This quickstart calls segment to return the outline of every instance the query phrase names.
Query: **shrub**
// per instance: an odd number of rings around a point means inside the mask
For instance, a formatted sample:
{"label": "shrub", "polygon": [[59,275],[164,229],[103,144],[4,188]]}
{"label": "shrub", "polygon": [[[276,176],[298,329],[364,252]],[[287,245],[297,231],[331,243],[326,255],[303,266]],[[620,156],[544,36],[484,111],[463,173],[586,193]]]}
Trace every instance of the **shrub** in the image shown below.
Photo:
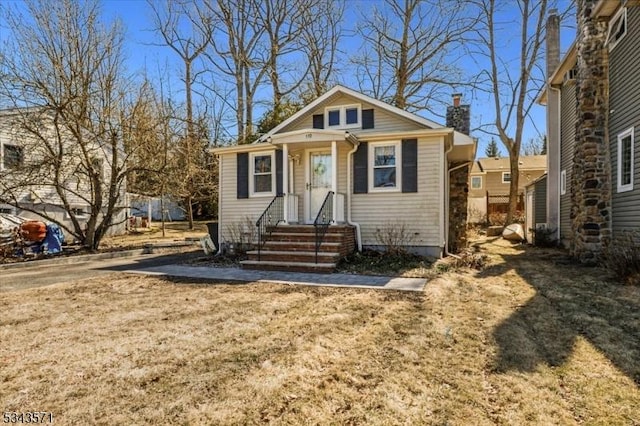
{"label": "shrub", "polygon": [[380,228],[376,229],[375,236],[376,242],[384,247],[386,253],[394,255],[406,253],[406,247],[415,239],[415,235],[408,230],[407,229],[404,223],[392,222],[387,222]]}
{"label": "shrub", "polygon": [[640,284],[640,232],[636,231],[624,231],[623,233],[613,238],[604,252],[603,261],[603,265],[624,282],[636,285]]}
{"label": "shrub", "polygon": [[464,267],[480,270],[484,269],[487,265],[488,261],[488,257],[486,254],[480,253],[476,251],[472,248],[465,248],[458,253],[455,259],[454,264],[455,268]]}
{"label": "shrub", "polygon": [[236,253],[241,254],[251,249],[257,240],[257,231],[254,220],[247,216],[242,220],[231,224],[227,226],[227,234],[229,237],[226,242],[226,243],[230,245],[232,244]]}
{"label": "shrub", "polygon": [[557,229],[542,228],[538,229],[530,228],[530,230],[534,236],[535,246],[544,248],[557,247],[558,245],[558,241],[555,234],[556,234]]}

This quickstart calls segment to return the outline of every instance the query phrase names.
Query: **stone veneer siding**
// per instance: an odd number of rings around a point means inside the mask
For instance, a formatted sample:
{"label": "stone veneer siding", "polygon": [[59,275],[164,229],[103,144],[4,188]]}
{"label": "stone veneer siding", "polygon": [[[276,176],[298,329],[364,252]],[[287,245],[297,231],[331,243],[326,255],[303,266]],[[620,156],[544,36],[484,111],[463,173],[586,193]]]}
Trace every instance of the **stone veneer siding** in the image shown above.
{"label": "stone veneer siding", "polygon": [[[448,251],[451,253],[456,253],[463,249],[467,246],[467,212],[470,164],[450,172],[449,191],[449,230]],[[452,163],[451,168],[457,166]]]}
{"label": "stone veneer siding", "polygon": [[[456,253],[465,248],[467,244],[467,226],[468,204],[469,181],[471,163],[450,173],[449,190],[449,234],[447,250],[451,253]],[[469,135],[470,133],[470,105],[447,106],[446,119],[446,126],[453,128],[457,131]],[[449,164],[449,169],[455,168],[457,164]]]}
{"label": "stone veneer siding", "polygon": [[583,263],[593,264],[599,261],[611,237],[611,194],[610,157],[608,143],[608,53],[605,43],[607,32],[607,24],[593,16],[593,10],[598,0],[579,0],[577,13],[578,25],[577,53],[578,69],[576,97],[577,101],[576,141],[575,146],[573,171],[571,179],[572,194],[571,199],[571,218],[574,237],[571,248],[572,255]]}

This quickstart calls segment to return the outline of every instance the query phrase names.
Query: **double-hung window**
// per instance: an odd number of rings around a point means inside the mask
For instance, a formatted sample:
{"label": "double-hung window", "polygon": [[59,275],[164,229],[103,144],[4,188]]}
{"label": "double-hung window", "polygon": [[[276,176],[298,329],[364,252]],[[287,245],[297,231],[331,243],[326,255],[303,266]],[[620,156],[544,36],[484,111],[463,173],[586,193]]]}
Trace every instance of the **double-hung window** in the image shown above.
{"label": "double-hung window", "polygon": [[631,128],[619,134],[617,138],[617,147],[618,151],[617,156],[617,192],[623,192],[633,190],[634,164],[634,128]]}
{"label": "double-hung window", "polygon": [[502,175],[502,183],[510,183],[511,181],[511,173],[509,172],[503,172]]}
{"label": "double-hung window", "polygon": [[393,142],[373,143],[369,152],[370,176],[370,192],[383,191],[397,191],[402,187],[400,181],[401,175],[399,167],[402,163],[401,158],[401,144],[398,140]]}
{"label": "double-hung window", "polygon": [[275,168],[274,153],[252,153],[250,156],[251,174],[250,183],[250,192],[252,196],[267,196],[275,194],[275,179],[274,174]]}

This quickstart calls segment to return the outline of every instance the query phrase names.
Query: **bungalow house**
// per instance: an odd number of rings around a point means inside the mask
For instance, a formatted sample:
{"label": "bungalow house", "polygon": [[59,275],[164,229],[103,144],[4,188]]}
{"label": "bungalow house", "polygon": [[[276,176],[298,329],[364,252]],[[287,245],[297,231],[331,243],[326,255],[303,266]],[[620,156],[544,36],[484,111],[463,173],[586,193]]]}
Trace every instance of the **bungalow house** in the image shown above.
{"label": "bungalow house", "polygon": [[[91,193],[86,172],[83,168],[78,148],[67,142],[64,137],[56,138],[50,116],[38,108],[18,109],[10,109],[0,110],[0,213],[16,215],[29,219],[59,223],[63,229],[67,242],[72,240],[69,230],[73,228],[74,218],[83,228],[89,219],[91,208]],[[103,182],[108,182],[110,174],[107,156],[102,148],[88,144],[86,148],[94,156],[92,166],[100,170]],[[37,135],[45,139],[51,129],[51,138],[46,140],[60,155],[55,158],[43,147],[44,141],[24,129],[27,124],[45,129]],[[115,234],[124,232],[125,222],[124,210],[118,209],[122,211],[113,216],[113,224],[106,234]],[[58,179],[65,182],[58,192],[54,183],[55,168],[51,165],[59,161],[65,165],[59,168]],[[65,202],[69,208],[64,207]]]}
{"label": "bungalow house", "polygon": [[640,148],[640,73],[636,70],[640,59],[640,2],[636,0],[594,0],[578,11],[578,37],[562,60],[559,54],[559,17],[553,13],[547,21],[547,86],[539,101],[547,107],[549,170],[547,185],[547,227],[556,230],[556,238],[577,257],[586,261],[597,259],[610,238],[624,231],[640,228],[640,157],[634,153]]}
{"label": "bungalow house", "polygon": [[[487,221],[487,215],[494,213],[507,213],[511,176],[509,157],[490,157],[488,158],[480,158],[475,161],[471,170],[469,197],[469,210],[468,219],[470,223],[478,223]],[[526,186],[536,180],[546,172],[547,162],[546,155],[534,155],[530,156],[519,156],[519,197],[518,210],[522,211],[524,207],[524,194]]]}
{"label": "bungalow house", "polygon": [[[393,244],[424,255],[441,256],[460,244],[466,220],[466,197],[469,164],[475,156],[476,142],[467,135],[342,86],[336,86],[264,135],[256,143],[213,149],[219,160],[219,241],[234,244],[241,232],[249,233],[259,246],[242,265],[249,268],[298,269],[322,271],[332,271],[339,254],[345,254],[355,246],[377,248]],[[469,108],[456,97],[446,113],[450,124],[468,132]]]}

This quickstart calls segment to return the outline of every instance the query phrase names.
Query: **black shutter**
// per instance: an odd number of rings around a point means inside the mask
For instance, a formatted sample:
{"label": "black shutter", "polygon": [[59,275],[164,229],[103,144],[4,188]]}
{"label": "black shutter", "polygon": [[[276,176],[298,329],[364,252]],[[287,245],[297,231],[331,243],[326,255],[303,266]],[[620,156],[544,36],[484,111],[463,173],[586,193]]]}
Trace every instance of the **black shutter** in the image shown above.
{"label": "black shutter", "polygon": [[276,195],[283,195],[283,150],[276,150],[275,156],[276,162]]}
{"label": "black shutter", "polygon": [[315,114],[317,115],[313,115],[313,128],[316,129],[324,129],[324,115],[322,114]]}
{"label": "black shutter", "polygon": [[367,110],[362,110],[362,129],[373,129],[374,127],[374,110],[372,109],[365,109]]}
{"label": "black shutter", "polygon": [[249,194],[249,153],[237,153],[237,198],[239,199],[248,198]]}
{"label": "black shutter", "polygon": [[357,150],[353,155],[354,164],[353,165],[353,177],[354,175],[353,190],[354,193],[368,193],[368,144],[365,142],[361,142]]}
{"label": "black shutter", "polygon": [[418,191],[417,162],[417,139],[404,139],[402,142],[402,193],[412,193]]}

